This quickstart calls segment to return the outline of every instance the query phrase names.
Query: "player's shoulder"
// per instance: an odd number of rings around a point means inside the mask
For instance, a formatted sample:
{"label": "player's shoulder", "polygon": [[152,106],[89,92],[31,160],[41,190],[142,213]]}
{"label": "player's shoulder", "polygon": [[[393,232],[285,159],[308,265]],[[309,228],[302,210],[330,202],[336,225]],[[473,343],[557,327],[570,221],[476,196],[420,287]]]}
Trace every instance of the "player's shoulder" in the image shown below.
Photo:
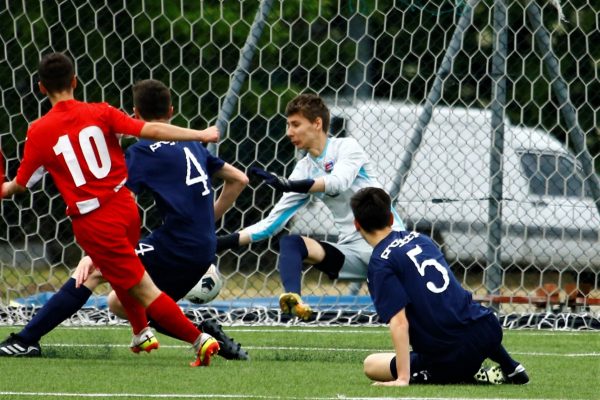
{"label": "player's shoulder", "polygon": [[46,136],[46,132],[49,130],[53,130],[60,123],[52,113],[48,113],[31,122],[28,127],[27,134],[27,138],[30,139],[33,137],[41,135],[42,136]]}
{"label": "player's shoulder", "polygon": [[340,154],[340,153],[347,154],[364,154],[364,149],[356,139],[352,137],[330,137],[328,140],[327,152],[330,152]]}
{"label": "player's shoulder", "polygon": [[117,110],[116,108],[105,102],[91,102],[75,101],[74,106],[80,110],[84,110],[90,112],[104,112],[108,110]]}
{"label": "player's shoulder", "polygon": [[117,114],[124,114],[119,110],[108,103],[104,102],[87,102],[77,101],[74,106],[71,112],[76,112],[83,116],[89,120],[98,121],[106,121],[110,119]]}
{"label": "player's shoulder", "polygon": [[33,121],[29,123],[28,132],[28,133],[34,131],[38,130],[40,127],[44,126],[47,120],[46,116],[42,116],[38,118],[37,118]]}
{"label": "player's shoulder", "polygon": [[166,152],[163,150],[169,150],[179,148],[182,146],[177,142],[171,141],[157,141],[141,138],[127,148],[127,152],[142,154],[152,155],[159,154],[161,155]]}
{"label": "player's shoulder", "polygon": [[120,109],[106,102],[80,102],[81,106],[90,117],[94,117],[99,118],[106,121],[125,118],[133,118],[124,112]]}
{"label": "player's shoulder", "polygon": [[329,139],[330,143],[335,145],[339,147],[355,147],[362,148],[358,142],[354,137],[329,137]]}
{"label": "player's shoulder", "polygon": [[86,106],[86,107],[102,109],[119,110],[107,102],[80,102],[80,104]]}
{"label": "player's shoulder", "polygon": [[303,157],[298,160],[294,166],[294,171],[305,171],[305,172],[310,170],[314,162],[314,161],[309,153],[307,152]]}
{"label": "player's shoulder", "polygon": [[421,242],[423,235],[415,231],[392,230],[389,235],[384,238],[377,244],[374,250],[374,254],[377,251],[383,259],[389,259],[392,254],[396,256],[404,254],[411,248],[409,244],[417,244]]}
{"label": "player's shoulder", "polygon": [[133,143],[128,146],[126,150],[126,153],[134,153],[144,151],[151,143],[151,141],[144,139],[139,139]]}

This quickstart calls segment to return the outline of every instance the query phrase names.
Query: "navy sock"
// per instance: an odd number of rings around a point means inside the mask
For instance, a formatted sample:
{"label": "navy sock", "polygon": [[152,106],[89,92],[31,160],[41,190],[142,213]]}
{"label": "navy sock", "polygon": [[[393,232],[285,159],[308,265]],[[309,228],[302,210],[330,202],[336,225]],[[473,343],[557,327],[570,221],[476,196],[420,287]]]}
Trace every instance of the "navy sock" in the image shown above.
{"label": "navy sock", "polygon": [[489,358],[493,361],[499,364],[504,374],[507,375],[513,372],[519,363],[510,357],[510,356],[506,350],[501,344],[496,349],[489,354]]}
{"label": "navy sock", "polygon": [[152,318],[148,317],[149,326],[155,330],[155,331],[173,338],[178,339],[180,338],[176,336],[163,327],[154,320]]}
{"label": "navy sock", "polygon": [[303,261],[308,255],[308,251],[302,237],[298,235],[291,235],[282,237],[279,243],[280,253],[278,263],[278,267],[281,277],[282,283],[286,292],[301,293],[301,282]]}
{"label": "navy sock", "polygon": [[83,285],[75,289],[75,278],[70,278],[60,289],[57,293],[53,295],[50,299],[35,315],[31,320],[18,335],[24,342],[30,344],[38,342],[40,338],[49,332],[80,309],[86,302],[92,293],[88,288]]}

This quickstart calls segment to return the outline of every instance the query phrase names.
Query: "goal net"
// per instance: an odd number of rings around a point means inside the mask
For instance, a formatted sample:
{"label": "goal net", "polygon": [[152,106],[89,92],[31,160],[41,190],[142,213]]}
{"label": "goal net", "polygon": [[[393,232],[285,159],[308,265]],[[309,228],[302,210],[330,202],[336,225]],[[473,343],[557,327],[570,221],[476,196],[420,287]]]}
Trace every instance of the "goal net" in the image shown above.
{"label": "goal net", "polygon": [[[455,275],[476,299],[496,307],[506,326],[598,329],[600,313],[600,204],[597,172],[600,168],[600,82],[599,11],[593,0],[554,2],[538,1],[358,0],[205,2],[72,0],[58,2],[34,1],[5,3],[0,13],[0,37],[1,143],[7,177],[12,180],[19,164],[28,125],[51,107],[37,89],[37,64],[42,54],[52,51],[67,52],[74,60],[79,81],[75,97],[87,101],[105,101],[130,113],[132,109],[131,85],[138,80],[152,78],[165,82],[172,90],[176,124],[198,128],[217,123],[224,129],[221,142],[211,150],[243,171],[255,163],[279,175],[288,175],[300,155],[286,137],[285,103],[301,92],[313,92],[325,97],[331,109],[331,135],[356,137],[370,156],[407,227],[431,235],[441,247]],[[63,203],[50,177],[46,177],[28,193],[1,201],[0,234],[0,324],[25,323],[40,304],[66,281],[83,253],[75,242]],[[206,306],[186,309],[195,320],[214,316],[232,323],[293,323],[278,312],[277,298],[282,289],[276,266],[280,236],[292,232],[333,241],[338,237],[327,210],[317,200],[296,214],[283,232],[270,239],[218,255],[218,266],[226,282],[218,298]],[[303,294],[317,312],[315,323],[378,323],[364,282],[331,281],[311,267],[303,274]],[[253,181],[218,225],[218,234],[232,233],[265,217],[280,195]],[[104,308],[105,286],[85,309],[71,323],[119,323]],[[160,223],[150,198],[138,198],[146,234]]]}

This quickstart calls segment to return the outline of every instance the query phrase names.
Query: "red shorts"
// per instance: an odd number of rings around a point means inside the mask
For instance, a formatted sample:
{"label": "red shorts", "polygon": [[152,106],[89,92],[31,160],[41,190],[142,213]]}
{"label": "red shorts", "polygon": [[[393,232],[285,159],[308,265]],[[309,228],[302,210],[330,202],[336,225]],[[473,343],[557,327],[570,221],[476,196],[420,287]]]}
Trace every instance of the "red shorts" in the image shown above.
{"label": "red shorts", "polygon": [[77,242],[92,259],[96,267],[100,269],[104,278],[115,288],[127,290],[139,283],[145,271],[144,267],[135,252],[135,248],[139,240],[141,223],[136,203],[130,191],[126,188],[122,188],[113,198],[96,210],[87,214],[72,216],[72,222],[74,234]]}

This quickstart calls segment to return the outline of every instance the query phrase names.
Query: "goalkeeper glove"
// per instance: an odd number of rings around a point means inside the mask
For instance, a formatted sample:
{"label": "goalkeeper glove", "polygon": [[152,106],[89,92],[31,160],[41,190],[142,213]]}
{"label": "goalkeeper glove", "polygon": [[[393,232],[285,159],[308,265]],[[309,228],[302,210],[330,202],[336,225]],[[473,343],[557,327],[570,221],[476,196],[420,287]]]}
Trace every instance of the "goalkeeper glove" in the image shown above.
{"label": "goalkeeper glove", "polygon": [[220,252],[224,250],[231,249],[235,249],[239,247],[239,239],[240,235],[236,231],[236,233],[220,236],[217,236],[217,247],[216,252]]}
{"label": "goalkeeper glove", "polygon": [[290,180],[276,175],[254,166],[249,169],[249,173],[262,179],[266,183],[277,190],[284,192],[307,193],[313,185],[314,181],[313,179],[295,180]]}

